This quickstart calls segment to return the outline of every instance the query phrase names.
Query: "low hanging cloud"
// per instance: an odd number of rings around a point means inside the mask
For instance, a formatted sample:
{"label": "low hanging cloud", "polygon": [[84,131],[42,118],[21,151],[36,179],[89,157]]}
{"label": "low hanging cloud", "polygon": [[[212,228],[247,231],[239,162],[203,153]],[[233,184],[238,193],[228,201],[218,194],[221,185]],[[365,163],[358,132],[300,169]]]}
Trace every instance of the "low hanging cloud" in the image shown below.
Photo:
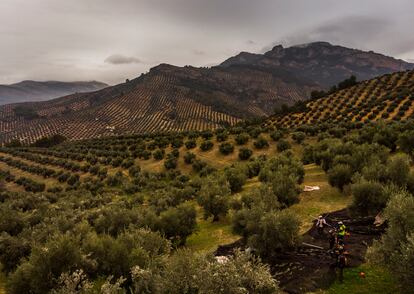
{"label": "low hanging cloud", "polygon": [[115,54],[110,56],[105,59],[105,63],[107,63],[115,65],[130,64],[141,63],[141,60],[135,57],[131,56],[127,56],[118,54]]}

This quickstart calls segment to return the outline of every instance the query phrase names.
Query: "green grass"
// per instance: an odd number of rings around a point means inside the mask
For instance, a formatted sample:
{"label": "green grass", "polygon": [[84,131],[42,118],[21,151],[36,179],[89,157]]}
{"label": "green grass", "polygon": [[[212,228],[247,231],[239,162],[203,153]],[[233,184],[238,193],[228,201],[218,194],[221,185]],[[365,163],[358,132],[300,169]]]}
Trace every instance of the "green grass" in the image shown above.
{"label": "green grass", "polygon": [[[358,267],[345,269],[344,274],[344,283],[337,281],[327,290],[318,292],[318,293],[331,294],[369,294],[373,293],[378,294],[386,294],[399,293],[396,282],[388,271],[378,267],[365,264]],[[364,271],[366,278],[361,278],[359,274]]]}
{"label": "green grass", "polygon": [[[219,245],[229,244],[239,239],[240,237],[232,233],[229,219],[225,218],[213,223],[211,219],[205,220],[199,217],[197,221],[197,231],[194,233],[187,239],[186,246],[192,250],[210,253],[215,251]],[[199,215],[203,215],[200,212]]]}
{"label": "green grass", "polygon": [[295,213],[300,219],[302,223],[300,232],[304,233],[312,227],[314,218],[323,213],[331,212],[345,208],[349,205],[352,199],[348,196],[343,195],[339,190],[330,186],[327,181],[327,177],[323,170],[315,164],[305,165],[305,177],[303,185],[317,186],[321,187],[319,191],[306,192],[302,192],[300,196],[300,202],[288,208]]}

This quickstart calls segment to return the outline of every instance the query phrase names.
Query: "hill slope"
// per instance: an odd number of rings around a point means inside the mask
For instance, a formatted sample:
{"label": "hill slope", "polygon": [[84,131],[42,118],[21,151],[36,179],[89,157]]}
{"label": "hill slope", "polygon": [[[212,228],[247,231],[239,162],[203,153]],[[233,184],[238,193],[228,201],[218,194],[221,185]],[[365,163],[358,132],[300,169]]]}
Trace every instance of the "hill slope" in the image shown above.
{"label": "hill slope", "polygon": [[87,82],[64,82],[54,81],[40,82],[27,80],[29,81],[23,81],[19,83],[8,85],[0,85],[0,105],[12,103],[36,101],[43,101],[79,92],[89,92],[99,90],[108,86],[107,84],[95,81]]}
{"label": "hill slope", "polygon": [[237,65],[248,65],[261,66],[267,68],[273,68],[278,67],[290,72],[299,77],[304,77],[316,83],[322,87],[327,88],[347,78],[351,75],[355,75],[358,80],[367,80],[388,73],[407,70],[414,69],[414,64],[412,64],[370,51],[368,52],[335,45],[325,42],[317,42],[285,48],[280,45],[276,46],[270,51],[262,55],[243,52],[238,55],[227,60],[220,65],[226,67]]}
{"label": "hill slope", "polygon": [[274,116],[268,119],[267,125],[281,126],[293,128],[302,125],[308,125],[326,122],[336,123],[339,122],[360,122],[375,121],[380,119],[387,120],[403,120],[409,118],[414,118],[414,71],[406,71],[386,75],[370,80],[361,82],[354,86],[333,93],[324,97],[306,103],[306,110],[295,113],[289,113],[285,115]]}
{"label": "hill slope", "polygon": [[95,92],[83,94],[76,94],[46,102],[7,105],[0,108],[0,143],[16,138],[30,143],[44,136],[59,133],[71,139],[80,139],[104,136],[115,134],[208,129],[233,124],[242,119],[269,115],[273,113],[274,108],[284,104],[290,105],[309,97],[312,90],[324,89],[332,81],[337,82],[354,73],[361,79],[371,77],[383,72],[391,72],[412,67],[412,64],[374,53],[355,50],[323,43],[315,43],[304,46],[284,49],[279,46],[263,55],[243,53],[226,61],[219,66],[211,68],[179,67],[163,64],[151,69],[149,73],[131,81]]}

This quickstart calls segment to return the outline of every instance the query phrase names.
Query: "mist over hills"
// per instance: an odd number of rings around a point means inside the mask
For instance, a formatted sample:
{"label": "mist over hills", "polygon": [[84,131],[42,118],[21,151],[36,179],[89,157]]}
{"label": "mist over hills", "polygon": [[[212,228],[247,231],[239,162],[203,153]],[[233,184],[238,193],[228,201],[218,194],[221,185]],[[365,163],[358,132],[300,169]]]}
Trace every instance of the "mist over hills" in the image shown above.
{"label": "mist over hills", "polygon": [[98,81],[78,82],[71,82],[49,81],[42,82],[29,80],[26,80],[18,83],[7,85],[0,85],[0,105],[23,102],[42,101],[48,100],[79,92],[89,92],[102,89],[108,86],[107,84]]}
{"label": "mist over hills", "polygon": [[0,142],[17,138],[26,142],[32,142],[44,136],[55,134],[61,134],[71,139],[81,139],[120,134],[172,131],[212,129],[234,124],[242,119],[271,115],[275,109],[283,104],[292,105],[296,102],[309,99],[311,91],[325,89],[354,74],[361,81],[385,74],[414,68],[413,64],[376,53],[336,46],[322,41],[308,44],[286,48],[278,46],[263,54],[241,53],[212,68],[180,67],[164,64],[152,68],[148,73],[130,81],[89,93],[78,93],[45,102],[11,104],[0,107]]}

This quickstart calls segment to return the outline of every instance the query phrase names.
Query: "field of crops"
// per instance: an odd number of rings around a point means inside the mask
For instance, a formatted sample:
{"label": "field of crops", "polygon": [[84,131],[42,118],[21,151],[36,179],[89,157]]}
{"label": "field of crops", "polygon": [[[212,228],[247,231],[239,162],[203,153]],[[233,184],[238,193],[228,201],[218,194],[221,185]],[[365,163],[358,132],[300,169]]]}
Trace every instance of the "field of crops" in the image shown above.
{"label": "field of crops", "polygon": [[335,92],[325,97],[310,101],[306,105],[306,111],[277,116],[270,119],[268,123],[270,125],[288,127],[293,128],[302,125],[309,125],[326,122],[328,123],[349,122],[365,122],[381,120],[404,120],[414,117],[414,71],[407,71],[387,75],[371,80],[362,82],[352,87]]}

